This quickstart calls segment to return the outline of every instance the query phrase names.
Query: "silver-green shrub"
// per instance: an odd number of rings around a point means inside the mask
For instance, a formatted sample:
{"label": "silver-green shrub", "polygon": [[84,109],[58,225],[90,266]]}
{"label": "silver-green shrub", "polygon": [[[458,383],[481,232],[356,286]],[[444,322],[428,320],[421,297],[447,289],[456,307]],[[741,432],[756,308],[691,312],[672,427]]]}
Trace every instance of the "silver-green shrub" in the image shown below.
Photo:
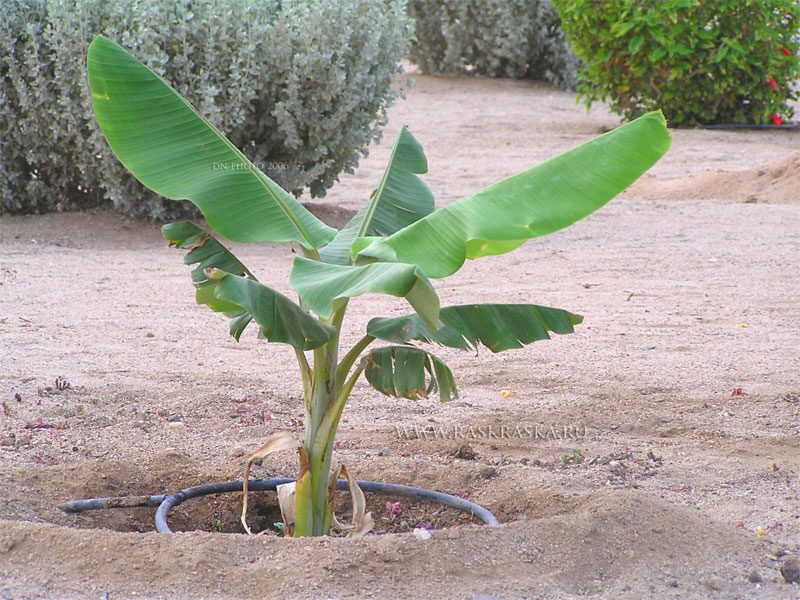
{"label": "silver-green shrub", "polygon": [[465,73],[493,77],[526,78],[550,81],[561,89],[575,89],[580,62],[570,48],[561,29],[559,16],[550,0],[409,0],[409,14],[416,20],[416,40],[411,49],[411,60],[426,73]]}
{"label": "silver-green shrub", "polygon": [[0,213],[35,213],[110,204],[114,209],[143,219],[164,220],[193,214],[188,203],[165,201],[134,180],[107,147],[93,116],[85,62],[90,40],[101,33],[121,44],[165,79],[272,178],[296,195],[308,188],[313,196],[322,196],[342,171],[351,172],[371,142],[379,140],[387,109],[400,92],[392,86],[413,35],[413,23],[400,0],[82,0],[15,0],[0,3]]}

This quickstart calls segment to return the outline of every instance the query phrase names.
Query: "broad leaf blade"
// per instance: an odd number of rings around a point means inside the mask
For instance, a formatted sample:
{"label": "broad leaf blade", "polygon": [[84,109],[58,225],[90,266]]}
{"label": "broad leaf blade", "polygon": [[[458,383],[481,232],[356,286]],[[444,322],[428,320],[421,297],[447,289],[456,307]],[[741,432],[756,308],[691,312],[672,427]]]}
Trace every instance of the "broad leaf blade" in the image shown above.
{"label": "broad leaf blade", "polygon": [[429,342],[460,349],[476,349],[479,342],[495,352],[518,348],[538,340],[549,339],[548,331],[560,334],[573,333],[573,326],[582,322],[582,317],[560,309],[529,304],[475,304],[444,307],[440,309],[440,329],[433,331],[428,328],[417,315],[392,318],[374,318],[368,323],[367,333],[375,338],[390,342],[403,343],[413,340]]}
{"label": "broad leaf blade", "polygon": [[332,338],[336,329],[321,322],[284,295],[260,283],[245,277],[223,273],[218,273],[214,275],[219,278],[215,291],[216,298],[244,308],[259,325],[261,335],[269,341],[286,343],[300,350],[309,350],[321,346]]}
{"label": "broad leaf blade", "polygon": [[304,302],[315,312],[326,320],[350,298],[368,292],[383,293],[400,297],[405,297],[426,325],[433,330],[438,328],[439,299],[429,281],[416,265],[393,263],[376,263],[359,267],[328,264],[303,258],[297,256],[291,273],[290,280]]}
{"label": "broad leaf blade", "polygon": [[206,231],[190,222],[185,221],[163,226],[162,233],[172,247],[190,250],[184,259],[186,265],[199,264],[191,273],[191,278],[196,287],[196,303],[202,305],[207,305],[212,311],[224,313],[230,320],[230,334],[238,341],[244,330],[252,320],[250,312],[237,305],[218,299],[214,293],[218,281],[209,279],[207,270],[216,270],[257,280],[248,269],[226,248]]}
{"label": "broad leaf blade", "polygon": [[318,220],[294,198],[261,172],[212,125],[163,80],[121,47],[100,35],[90,46],[88,54],[88,70],[95,114],[109,144],[122,163],[147,187],[170,199],[189,199],[201,210],[211,227],[229,239],[240,242],[266,241],[275,242],[295,241],[307,248],[321,248],[334,237],[336,231]]}
{"label": "broad leaf blade", "polygon": [[427,160],[419,143],[404,126],[393,145],[389,163],[378,185],[373,192],[368,205],[358,212],[344,228],[339,232],[331,243],[320,251],[321,258],[328,263],[344,265],[351,263],[350,247],[356,238],[368,236],[389,236],[434,211],[433,196],[429,188],[416,174],[423,174],[427,172]]}
{"label": "broad leaf blade", "polygon": [[398,346],[390,346],[372,349],[361,361],[367,381],[377,390],[386,395],[414,399],[421,397],[427,397],[429,393],[438,391],[442,402],[459,397],[451,370],[442,361],[432,354],[416,347]]}
{"label": "broad leaf blade", "polygon": [[663,115],[659,112],[652,112],[526,171],[494,184],[474,194],[438,210],[387,238],[374,241],[358,253],[362,260],[379,260],[417,264],[429,277],[438,278],[445,277],[457,271],[466,259],[504,253],[516,248],[531,238],[548,234],[568,226],[597,210],[626,188],[657,161],[669,148],[671,141]]}
{"label": "broad leaf blade", "polygon": [[190,250],[183,261],[188,265],[199,264],[191,273],[192,281],[197,285],[203,286],[213,284],[206,274],[206,269],[215,269],[236,275],[247,276],[255,280],[255,277],[239,259],[217,240],[201,228],[188,221],[184,221],[162,226],[162,234],[172,247]]}

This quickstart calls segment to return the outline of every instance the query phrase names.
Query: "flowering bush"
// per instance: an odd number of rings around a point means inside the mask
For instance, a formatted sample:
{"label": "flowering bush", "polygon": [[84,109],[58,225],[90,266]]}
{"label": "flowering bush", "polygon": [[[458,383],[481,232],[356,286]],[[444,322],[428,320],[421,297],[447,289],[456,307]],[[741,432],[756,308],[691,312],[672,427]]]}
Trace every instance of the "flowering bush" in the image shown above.
{"label": "flowering bush", "polygon": [[630,119],[660,106],[671,125],[686,126],[717,124],[779,124],[793,116],[792,102],[799,94],[792,86],[800,77],[799,49],[800,5],[796,0],[719,0],[712,2],[697,0],[607,0],[600,10],[595,0],[553,0],[560,13],[563,29],[577,54],[584,63],[583,80],[578,89],[588,106],[597,100],[606,101],[614,111]]}

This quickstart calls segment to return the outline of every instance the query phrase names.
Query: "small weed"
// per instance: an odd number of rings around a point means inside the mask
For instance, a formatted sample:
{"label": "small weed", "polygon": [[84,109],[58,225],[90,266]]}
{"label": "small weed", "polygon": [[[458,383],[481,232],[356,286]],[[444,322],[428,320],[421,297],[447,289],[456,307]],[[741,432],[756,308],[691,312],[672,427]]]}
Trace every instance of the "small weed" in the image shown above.
{"label": "small weed", "polygon": [[222,530],[223,525],[222,521],[218,519],[215,525],[218,532],[221,532]]}
{"label": "small weed", "polygon": [[64,391],[70,388],[71,384],[67,380],[61,376],[60,376],[55,379],[54,384],[54,388],[60,391]]}
{"label": "small weed", "polygon": [[382,521],[387,524],[394,522],[395,518],[403,514],[403,509],[400,501],[393,502],[387,501],[385,505],[388,515],[383,517],[382,516]]}
{"label": "small weed", "polygon": [[561,457],[561,461],[563,465],[572,464],[579,464],[584,462],[585,458],[581,450],[573,448],[571,454],[566,454]]}
{"label": "small weed", "polygon": [[85,417],[85,407],[82,405],[77,405],[75,408],[63,407],[59,409],[62,415],[67,418],[76,417]]}
{"label": "small weed", "polygon": [[79,452],[87,456],[91,455],[91,449],[85,439],[77,445],[72,447],[72,452]]}

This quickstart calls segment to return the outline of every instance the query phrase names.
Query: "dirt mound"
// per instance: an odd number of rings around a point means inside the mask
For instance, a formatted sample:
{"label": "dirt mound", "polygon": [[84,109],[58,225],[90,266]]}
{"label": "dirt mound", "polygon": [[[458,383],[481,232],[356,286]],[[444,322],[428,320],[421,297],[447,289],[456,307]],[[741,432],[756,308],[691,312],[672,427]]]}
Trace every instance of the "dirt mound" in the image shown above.
{"label": "dirt mound", "polygon": [[655,200],[696,199],[724,199],[738,202],[779,204],[800,203],[800,152],[793,152],[783,157],[753,168],[738,170],[707,170],[692,174],[686,177],[663,179],[647,175],[631,186],[624,194],[628,197]]}
{"label": "dirt mound", "polygon": [[[0,593],[38,581],[37,598],[129,597],[190,598],[332,598],[392,597],[395,586],[402,583],[404,598],[467,598],[465,587],[476,594],[501,592],[504,598],[561,598],[605,593],[621,598],[707,598],[711,581],[742,594],[749,586],[740,575],[744,569],[774,570],[775,559],[765,555],[761,541],[745,532],[709,523],[693,509],[672,506],[631,491],[608,491],[584,496],[574,511],[531,521],[521,520],[495,527],[470,526],[434,531],[430,540],[420,541],[412,533],[358,539],[297,539],[196,532],[172,535],[119,533],[106,530],[87,530],[17,521],[0,521],[0,549],[3,553],[5,584],[0,579]],[[41,565],[60,565],[40,580],[29,568],[31,558]],[[697,556],[714,555],[722,562],[718,567],[697,565]],[[88,583],[102,581],[100,588]],[[773,591],[780,586],[770,581]]]}

